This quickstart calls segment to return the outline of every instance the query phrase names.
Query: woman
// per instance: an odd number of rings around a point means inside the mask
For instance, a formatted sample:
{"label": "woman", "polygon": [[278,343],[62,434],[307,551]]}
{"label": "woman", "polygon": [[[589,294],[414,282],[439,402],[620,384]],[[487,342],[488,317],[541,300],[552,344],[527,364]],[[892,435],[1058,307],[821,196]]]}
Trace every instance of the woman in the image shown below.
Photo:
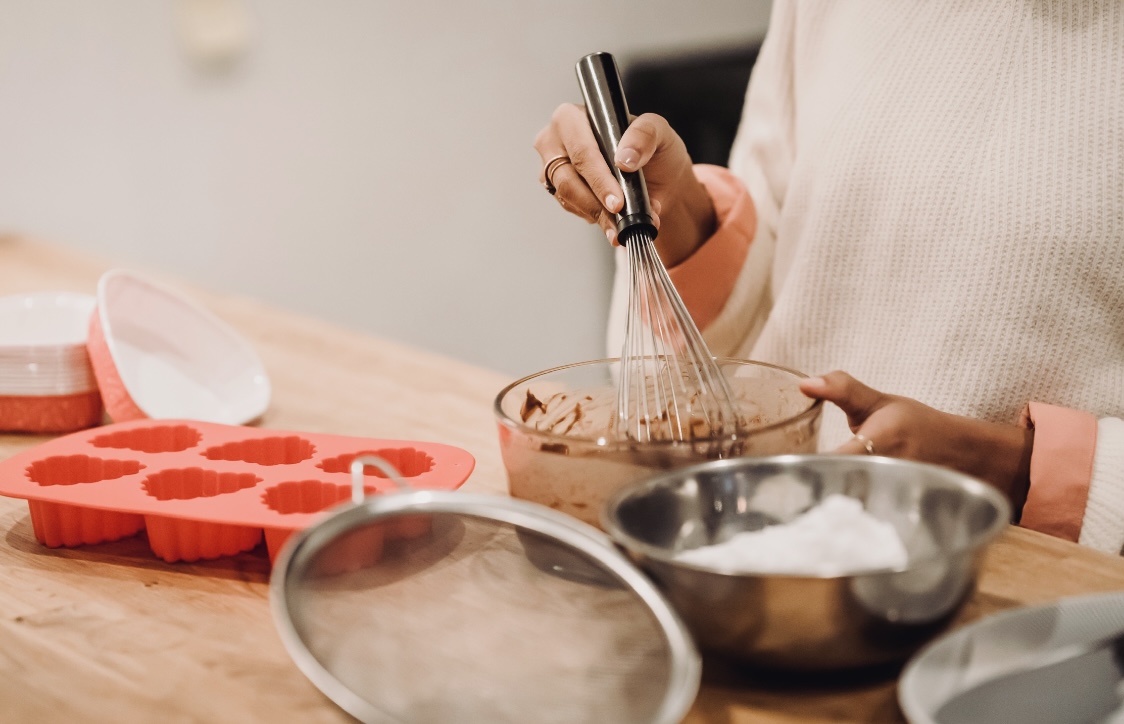
{"label": "woman", "polygon": [[[947,465],[986,480],[1008,495],[1023,525],[1118,554],[1124,542],[1124,272],[1124,2],[1090,0],[928,3],[885,0],[844,3],[778,0],[750,85],[729,169],[693,165],[680,138],[660,116],[642,115],[631,124],[614,159],[625,172],[643,168],[660,228],[656,246],[714,354],[764,360],[803,371],[838,370],[804,382],[804,393],[827,400],[821,445],[846,452],[890,455]],[[602,227],[614,242],[611,212],[619,210],[621,192],[598,151],[582,107],[563,104],[535,140],[547,186],[564,209]],[[626,288],[618,272],[612,315],[622,318]]]}

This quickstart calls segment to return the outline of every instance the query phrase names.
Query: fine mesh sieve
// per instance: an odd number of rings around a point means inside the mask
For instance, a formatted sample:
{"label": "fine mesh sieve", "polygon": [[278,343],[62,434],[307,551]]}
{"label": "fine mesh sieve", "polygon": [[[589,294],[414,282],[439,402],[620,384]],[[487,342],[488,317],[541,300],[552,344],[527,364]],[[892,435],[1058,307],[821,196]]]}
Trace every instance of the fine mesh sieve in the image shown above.
{"label": "fine mesh sieve", "polygon": [[302,672],[336,704],[362,721],[615,722],[679,722],[693,701],[699,685],[700,658],[684,626],[647,577],[627,561],[600,531],[544,506],[499,496],[443,491],[407,490],[363,498],[363,466],[372,464],[396,479],[393,469],[381,459],[365,456],[352,463],[353,501],[291,539],[278,558],[270,588],[275,621],[285,645]]}

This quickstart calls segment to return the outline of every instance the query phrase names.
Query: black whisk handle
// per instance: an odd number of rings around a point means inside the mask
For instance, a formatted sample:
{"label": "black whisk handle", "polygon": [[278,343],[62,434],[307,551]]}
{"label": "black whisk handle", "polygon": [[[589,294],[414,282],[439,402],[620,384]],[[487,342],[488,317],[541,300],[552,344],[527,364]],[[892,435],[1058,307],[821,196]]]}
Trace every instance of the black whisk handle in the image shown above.
{"label": "black whisk handle", "polygon": [[617,147],[630,120],[622,83],[613,55],[598,51],[584,57],[576,64],[577,75],[591,125],[603,156],[623,190],[624,205],[620,213],[615,215],[618,238],[623,245],[636,233],[645,233],[651,238],[655,238],[657,232],[642,171],[624,172],[617,167],[614,160]]}

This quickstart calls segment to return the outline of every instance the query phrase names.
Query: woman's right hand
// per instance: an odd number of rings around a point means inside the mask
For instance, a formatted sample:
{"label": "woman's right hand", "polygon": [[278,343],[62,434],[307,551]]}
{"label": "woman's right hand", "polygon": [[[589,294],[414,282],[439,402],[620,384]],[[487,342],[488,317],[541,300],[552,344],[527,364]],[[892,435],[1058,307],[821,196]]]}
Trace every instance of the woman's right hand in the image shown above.
{"label": "woman's right hand", "polygon": [[[654,114],[644,114],[634,118],[618,144],[615,161],[618,168],[627,172],[643,169],[655,222],[659,230],[656,247],[665,265],[671,267],[685,260],[715,231],[717,220],[709,195],[694,175],[692,161],[681,138],[662,117]],[[556,109],[549,124],[537,134],[534,145],[545,165],[561,155],[570,161],[555,166],[549,180],[555,188],[555,197],[564,209],[602,228],[611,242],[617,244],[614,214],[622,208],[622,190],[602,156],[583,105],[563,104]]]}

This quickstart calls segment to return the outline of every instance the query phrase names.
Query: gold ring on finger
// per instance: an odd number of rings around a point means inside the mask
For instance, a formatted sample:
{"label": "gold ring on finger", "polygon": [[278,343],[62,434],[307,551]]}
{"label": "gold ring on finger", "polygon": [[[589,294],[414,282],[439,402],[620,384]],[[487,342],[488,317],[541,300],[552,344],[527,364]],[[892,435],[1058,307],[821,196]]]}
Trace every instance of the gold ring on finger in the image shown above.
{"label": "gold ring on finger", "polygon": [[570,158],[563,154],[552,158],[545,164],[543,175],[543,187],[552,195],[556,194],[557,189],[552,178],[553,174],[561,166],[571,162]]}

